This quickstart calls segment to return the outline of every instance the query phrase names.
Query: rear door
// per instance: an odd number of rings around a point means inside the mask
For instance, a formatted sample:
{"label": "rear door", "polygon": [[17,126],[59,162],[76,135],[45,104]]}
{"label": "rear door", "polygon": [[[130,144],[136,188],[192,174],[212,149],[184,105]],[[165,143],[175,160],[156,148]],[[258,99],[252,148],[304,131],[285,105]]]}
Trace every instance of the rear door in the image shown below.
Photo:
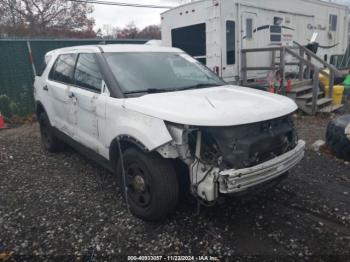
{"label": "rear door", "polygon": [[105,116],[105,97],[101,95],[102,85],[104,84],[101,72],[97,63],[96,62],[96,58],[94,53],[80,53],[78,57],[74,74],[74,86],[70,91],[70,95],[74,103],[74,111],[76,115],[76,132],[77,134],[76,139],[85,146],[99,153],[103,145],[100,138],[101,126],[104,122]]}
{"label": "rear door", "polygon": [[63,54],[58,56],[49,74],[48,80],[46,86],[43,87],[44,90],[48,92],[51,102],[52,113],[49,117],[53,125],[61,131],[71,136],[75,135],[74,134],[74,124],[73,120],[70,116],[70,110],[72,107],[72,101],[69,96],[69,91],[70,87],[73,83],[73,79],[74,67],[76,62],[77,54]]}

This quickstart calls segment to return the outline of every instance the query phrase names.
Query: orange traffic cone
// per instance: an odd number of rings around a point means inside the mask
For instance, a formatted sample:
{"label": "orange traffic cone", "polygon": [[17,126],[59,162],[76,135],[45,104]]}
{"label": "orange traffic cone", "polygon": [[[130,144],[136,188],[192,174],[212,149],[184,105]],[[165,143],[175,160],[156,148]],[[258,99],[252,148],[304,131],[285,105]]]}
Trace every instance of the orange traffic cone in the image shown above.
{"label": "orange traffic cone", "polygon": [[268,87],[268,92],[273,93],[275,93],[275,87],[272,85],[270,85],[269,89]]}
{"label": "orange traffic cone", "polygon": [[1,113],[0,114],[0,129],[2,129],[6,128],[5,120]]}

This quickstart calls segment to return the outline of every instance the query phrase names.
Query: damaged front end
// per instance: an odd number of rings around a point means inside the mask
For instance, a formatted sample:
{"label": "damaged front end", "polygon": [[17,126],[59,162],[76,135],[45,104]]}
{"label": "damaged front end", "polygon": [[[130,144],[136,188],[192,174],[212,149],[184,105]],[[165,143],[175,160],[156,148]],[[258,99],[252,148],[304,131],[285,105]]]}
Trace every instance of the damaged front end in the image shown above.
{"label": "damaged front end", "polygon": [[208,203],[215,201],[220,193],[225,194],[242,192],[250,188],[272,180],[281,176],[297,164],[304,156],[305,141],[298,141],[292,117],[288,115],[280,118],[256,123],[229,127],[194,127],[168,124],[168,129],[173,138],[173,142],[158,150],[166,158],[179,158],[188,165],[190,177],[192,193]]}

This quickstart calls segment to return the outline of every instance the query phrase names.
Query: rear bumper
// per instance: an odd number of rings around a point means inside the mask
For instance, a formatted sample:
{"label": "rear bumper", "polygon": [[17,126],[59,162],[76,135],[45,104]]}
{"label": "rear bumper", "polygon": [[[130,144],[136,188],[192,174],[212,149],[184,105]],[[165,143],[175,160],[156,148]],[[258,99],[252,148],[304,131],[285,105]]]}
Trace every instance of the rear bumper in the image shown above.
{"label": "rear bumper", "polygon": [[256,166],[244,169],[236,170],[227,170],[219,172],[219,189],[220,193],[226,194],[237,193],[245,191],[251,188],[275,179],[284,174],[293,167],[301,161],[304,156],[305,145],[304,141],[300,140],[297,146],[292,150],[280,156]]}

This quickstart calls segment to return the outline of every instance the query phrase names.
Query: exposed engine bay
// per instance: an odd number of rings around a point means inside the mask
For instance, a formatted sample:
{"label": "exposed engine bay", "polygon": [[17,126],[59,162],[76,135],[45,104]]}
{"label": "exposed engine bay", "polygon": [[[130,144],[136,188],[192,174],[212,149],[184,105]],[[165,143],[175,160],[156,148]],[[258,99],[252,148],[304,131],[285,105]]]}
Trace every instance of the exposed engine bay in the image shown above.
{"label": "exposed engine bay", "polygon": [[273,158],[279,156],[292,149],[297,145],[297,136],[291,116],[285,117],[263,122],[233,127],[204,127],[199,129],[202,131],[202,146],[201,159],[210,164],[217,164],[220,170],[229,169],[239,169],[246,168],[260,164]]}
{"label": "exposed engine bay", "polygon": [[[164,146],[157,151],[165,157],[170,158],[179,158],[188,165],[190,176],[192,194],[209,203],[218,199],[219,192],[224,193],[232,193],[240,191],[251,186],[278,176],[292,168],[286,165],[284,169],[275,164],[280,160],[292,163],[299,162],[303,155],[304,143],[298,144],[298,139],[291,114],[283,117],[271,120],[255,123],[237,126],[227,127],[194,127],[168,124],[168,129],[174,140],[171,144]],[[297,153],[290,155],[290,154],[296,147],[298,147]],[[265,172],[266,167],[271,171]],[[236,182],[241,181],[241,184]]]}

